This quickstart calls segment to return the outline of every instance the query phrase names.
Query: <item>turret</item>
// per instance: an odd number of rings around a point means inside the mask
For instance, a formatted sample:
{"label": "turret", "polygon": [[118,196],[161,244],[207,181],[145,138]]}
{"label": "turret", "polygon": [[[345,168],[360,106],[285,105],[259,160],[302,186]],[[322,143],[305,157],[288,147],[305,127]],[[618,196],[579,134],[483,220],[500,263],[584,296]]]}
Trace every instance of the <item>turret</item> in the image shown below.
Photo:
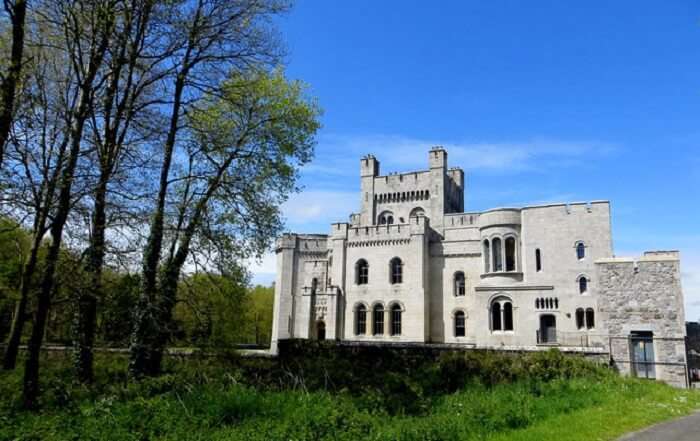
{"label": "turret", "polygon": [[443,219],[445,212],[445,186],[447,167],[447,152],[440,146],[435,146],[429,152],[429,160],[431,179],[430,200],[430,217],[433,228],[440,231],[443,224]]}
{"label": "turret", "polygon": [[375,217],[374,186],[374,179],[379,175],[380,165],[379,161],[372,155],[367,155],[361,159],[361,166],[360,170],[361,176],[361,204],[360,221],[361,225],[371,225]]}

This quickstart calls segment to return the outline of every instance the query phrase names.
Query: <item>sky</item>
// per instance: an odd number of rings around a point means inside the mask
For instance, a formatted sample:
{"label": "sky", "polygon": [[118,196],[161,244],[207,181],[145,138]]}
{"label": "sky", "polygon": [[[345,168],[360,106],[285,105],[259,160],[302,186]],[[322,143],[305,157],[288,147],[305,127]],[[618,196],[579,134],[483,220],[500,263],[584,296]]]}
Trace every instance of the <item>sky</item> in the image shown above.
{"label": "sky", "polygon": [[[359,159],[370,152],[381,161],[382,174],[426,169],[429,147],[442,144],[448,151],[448,165],[462,167],[466,174],[465,211],[553,202],[611,200],[614,255],[639,256],[644,250],[679,249],[687,320],[700,320],[700,4],[697,0],[564,2],[560,1],[358,1],[300,0],[278,23],[287,51],[287,77],[304,81],[324,111],[314,160],[301,171],[302,190],[282,206],[288,232],[327,233],[331,222],[344,221],[359,208]],[[274,279],[275,257],[271,254],[251,265],[255,283],[269,284]]]}

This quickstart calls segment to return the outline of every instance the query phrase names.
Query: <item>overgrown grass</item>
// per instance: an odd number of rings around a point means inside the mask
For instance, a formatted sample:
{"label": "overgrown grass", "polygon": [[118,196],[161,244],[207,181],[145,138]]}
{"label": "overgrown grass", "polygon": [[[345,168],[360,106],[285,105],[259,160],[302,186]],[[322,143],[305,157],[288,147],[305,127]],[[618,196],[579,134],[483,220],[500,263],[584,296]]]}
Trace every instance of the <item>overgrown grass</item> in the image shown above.
{"label": "overgrown grass", "polygon": [[[139,382],[127,382],[124,360],[113,357],[99,360],[97,382],[91,389],[73,383],[67,361],[55,358],[45,363],[42,412],[30,413],[18,409],[21,372],[0,373],[0,440],[434,440],[568,440],[613,439],[616,435],[671,417],[686,414],[700,406],[700,393],[674,389],[662,384],[621,378],[606,369],[554,353],[508,358],[498,354],[448,355],[433,363],[414,365],[415,373],[393,368],[385,362],[383,372],[366,372],[366,381],[360,381],[361,373],[329,372],[330,364],[321,359],[312,364],[326,376],[311,382],[318,372],[301,361],[296,371],[270,360],[216,362],[204,360],[171,361],[164,376]],[[383,374],[387,381],[384,387],[375,383]]]}

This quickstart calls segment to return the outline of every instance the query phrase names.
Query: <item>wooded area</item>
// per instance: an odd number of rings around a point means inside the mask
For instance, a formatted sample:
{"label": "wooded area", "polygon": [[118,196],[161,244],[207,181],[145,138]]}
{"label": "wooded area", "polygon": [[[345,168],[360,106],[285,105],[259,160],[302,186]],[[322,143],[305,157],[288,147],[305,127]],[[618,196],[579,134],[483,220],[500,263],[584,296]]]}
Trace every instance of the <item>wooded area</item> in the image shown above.
{"label": "wooded area", "polygon": [[279,207],[297,187],[298,171],[311,160],[321,111],[303,83],[286,79],[283,68],[284,49],[275,27],[275,18],[290,8],[285,0],[61,0],[43,1],[5,0],[0,26],[0,92],[0,215],[2,219],[0,305],[2,335],[7,335],[2,367],[15,370],[21,343],[28,345],[23,384],[23,406],[35,409],[40,389],[40,351],[45,342],[72,342],[76,379],[86,383],[92,382],[94,345],[127,345],[130,349],[129,371],[132,379],[160,374],[164,348],[171,343],[223,347],[239,342],[264,343],[269,337],[272,302],[270,288],[250,288],[245,262],[261,257],[284,227]]}

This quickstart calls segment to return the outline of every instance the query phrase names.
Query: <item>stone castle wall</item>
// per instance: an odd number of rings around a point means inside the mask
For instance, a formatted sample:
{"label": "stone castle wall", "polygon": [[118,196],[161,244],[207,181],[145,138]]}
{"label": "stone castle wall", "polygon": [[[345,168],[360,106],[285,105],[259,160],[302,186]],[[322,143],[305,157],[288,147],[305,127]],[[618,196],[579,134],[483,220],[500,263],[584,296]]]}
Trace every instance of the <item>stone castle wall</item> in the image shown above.
{"label": "stone castle wall", "polygon": [[656,378],[683,387],[686,383],[686,370],[685,325],[683,299],[680,280],[680,264],[678,252],[648,252],[638,260],[618,258],[602,259],[596,262],[598,283],[598,307],[600,320],[604,327],[604,331],[610,338],[610,349],[611,359],[623,374],[634,374],[633,358],[631,337],[640,332],[653,337],[654,365]]}

